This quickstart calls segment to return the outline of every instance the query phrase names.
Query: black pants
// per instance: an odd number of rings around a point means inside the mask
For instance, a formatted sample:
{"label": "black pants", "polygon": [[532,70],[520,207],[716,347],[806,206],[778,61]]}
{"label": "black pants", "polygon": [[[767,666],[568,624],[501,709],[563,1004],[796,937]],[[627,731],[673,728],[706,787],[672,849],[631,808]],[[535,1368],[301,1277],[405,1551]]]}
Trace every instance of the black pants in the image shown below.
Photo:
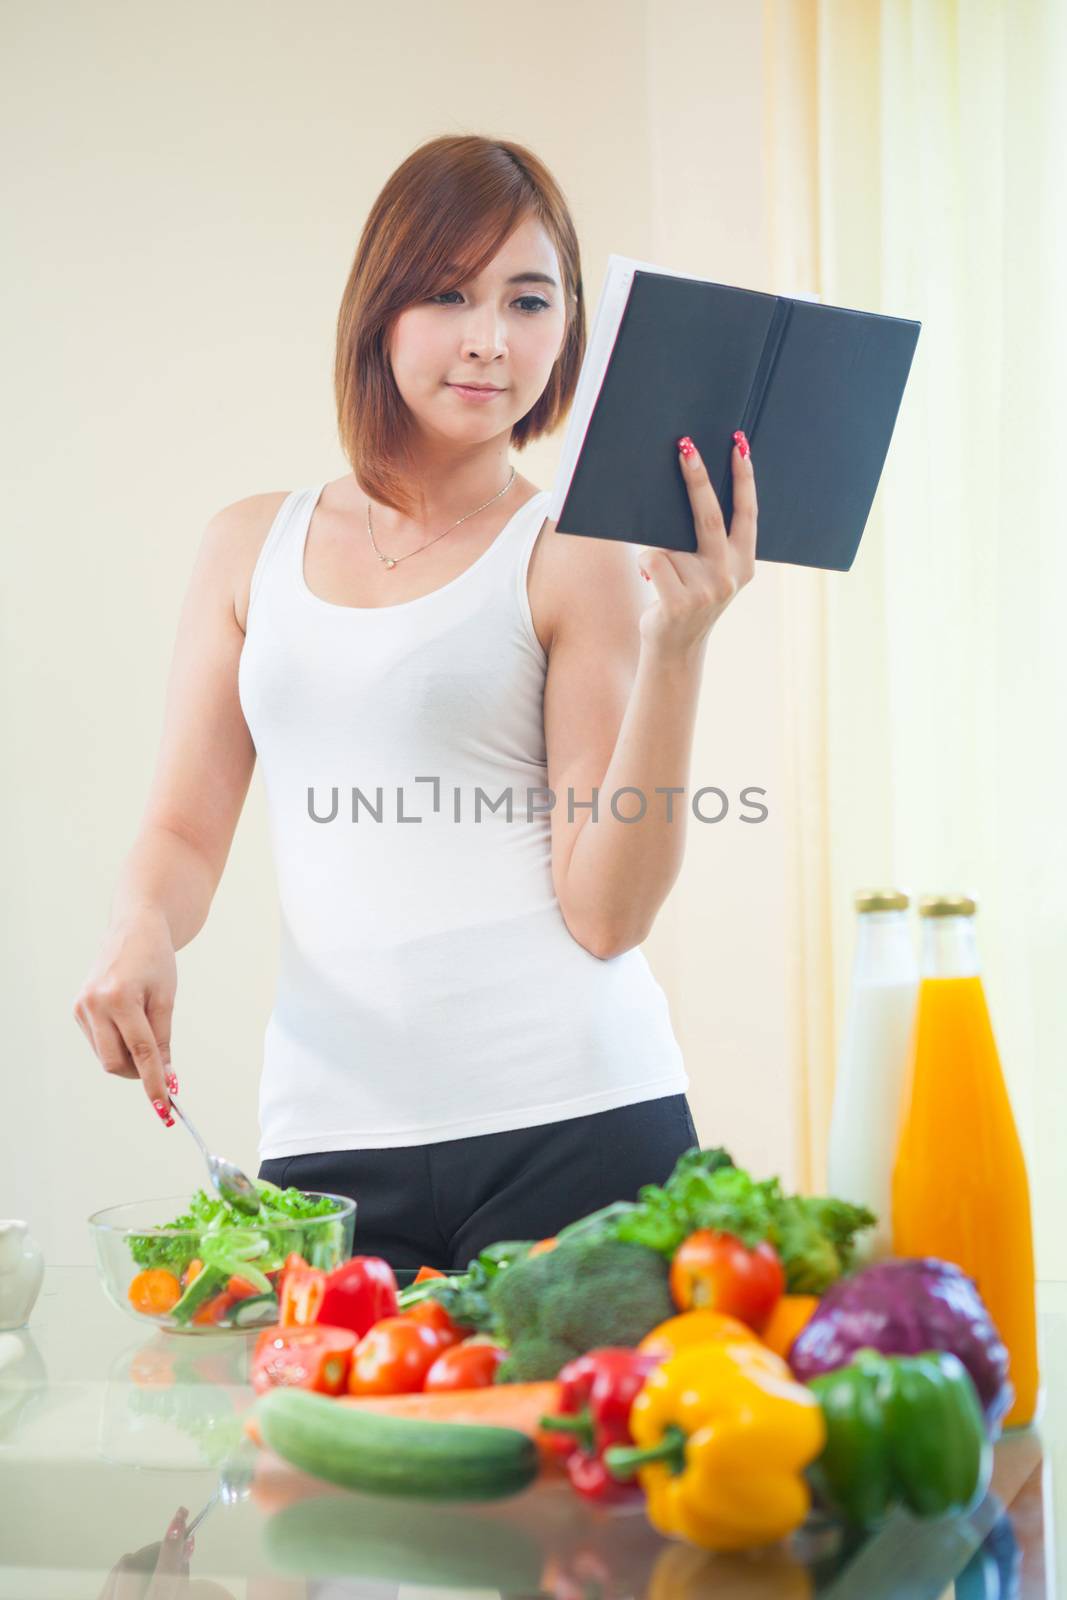
{"label": "black pants", "polygon": [[381,1256],[395,1268],[463,1268],[484,1247],[499,1240],[548,1238],[570,1222],[616,1200],[633,1200],[642,1184],[664,1182],[682,1152],[699,1143],[686,1095],[676,1094],[540,1126],[397,1148],[336,1151],[265,1159],[258,1175],[276,1184],[349,1196],[357,1202],[354,1253]]}

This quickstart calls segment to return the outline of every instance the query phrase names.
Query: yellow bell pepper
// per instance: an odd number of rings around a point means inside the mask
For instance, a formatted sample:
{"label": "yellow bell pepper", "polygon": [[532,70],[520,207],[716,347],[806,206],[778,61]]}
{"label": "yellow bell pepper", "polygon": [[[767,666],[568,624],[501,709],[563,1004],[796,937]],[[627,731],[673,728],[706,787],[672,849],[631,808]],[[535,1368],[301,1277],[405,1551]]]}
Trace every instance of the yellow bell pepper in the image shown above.
{"label": "yellow bell pepper", "polygon": [[727,1340],[755,1340],[757,1336],[754,1331],[735,1317],[704,1307],[700,1307],[677,1315],[659,1324],[642,1339],[637,1347],[640,1352],[654,1355],[664,1361],[681,1350],[698,1344]]}
{"label": "yellow bell pepper", "polygon": [[770,1596],[777,1600],[814,1600],[814,1581],[806,1567],[782,1544],[770,1546],[759,1552],[710,1553],[687,1543],[674,1542],[662,1548],[645,1591],[645,1600],[763,1600]]}
{"label": "yellow bell pepper", "polygon": [[811,1493],[802,1471],[823,1449],[827,1434],[821,1408],[813,1392],[793,1379],[786,1362],[755,1340],[707,1343],[683,1350],[652,1371],[631,1406],[629,1422],[635,1448],[611,1447],[603,1456],[609,1470],[621,1478],[636,1472],[646,1496],[646,1513],[657,1530],[711,1550],[737,1550],[778,1540],[802,1524],[810,1508]]}

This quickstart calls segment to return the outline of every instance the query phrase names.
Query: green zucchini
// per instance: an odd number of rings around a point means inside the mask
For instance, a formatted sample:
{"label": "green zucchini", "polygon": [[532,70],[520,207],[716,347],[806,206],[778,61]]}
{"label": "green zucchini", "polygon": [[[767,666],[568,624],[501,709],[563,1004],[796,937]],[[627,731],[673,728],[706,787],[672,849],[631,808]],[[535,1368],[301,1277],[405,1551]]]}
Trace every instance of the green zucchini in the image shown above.
{"label": "green zucchini", "polygon": [[516,1429],[485,1425],[442,1422],[367,1413],[304,1390],[281,1387],[267,1391],[256,1403],[255,1411],[263,1441],[275,1453],[303,1471],[348,1488],[369,1492],[441,1499],[495,1499],[518,1492],[536,1478],[540,1463],[534,1439]]}

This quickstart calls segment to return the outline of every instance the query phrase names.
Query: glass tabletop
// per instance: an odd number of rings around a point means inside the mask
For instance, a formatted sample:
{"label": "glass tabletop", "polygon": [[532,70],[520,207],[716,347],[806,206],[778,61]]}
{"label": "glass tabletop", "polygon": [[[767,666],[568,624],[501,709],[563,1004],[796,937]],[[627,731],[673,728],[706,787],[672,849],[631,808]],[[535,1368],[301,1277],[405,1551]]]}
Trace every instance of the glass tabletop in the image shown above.
{"label": "glass tabletop", "polygon": [[[868,1539],[845,1539],[836,1524],[811,1522],[781,1546],[733,1557],[714,1556],[657,1535],[638,1504],[606,1511],[578,1498],[564,1477],[546,1477],[505,1501],[441,1504],[355,1494],[302,1475],[248,1443],[242,1421],[255,1396],[246,1379],[253,1334],[188,1337],[143,1332],[105,1298],[94,1267],[49,1267],[27,1329],[0,1335],[0,1600],[394,1600],[428,1600],[429,1596],[549,1597],[553,1600],[696,1600],[700,1597],[844,1600],[1033,1600],[1057,1595],[1057,1548],[1065,1523],[1067,1284],[1042,1283],[1038,1293],[1042,1395],[1037,1422],[998,1441],[991,1490],[971,1516],[926,1524],[901,1514]],[[193,1518],[207,1506],[184,1565],[164,1536],[180,1506]],[[1067,1584],[1067,1562],[1060,1547],[1059,1573]]]}

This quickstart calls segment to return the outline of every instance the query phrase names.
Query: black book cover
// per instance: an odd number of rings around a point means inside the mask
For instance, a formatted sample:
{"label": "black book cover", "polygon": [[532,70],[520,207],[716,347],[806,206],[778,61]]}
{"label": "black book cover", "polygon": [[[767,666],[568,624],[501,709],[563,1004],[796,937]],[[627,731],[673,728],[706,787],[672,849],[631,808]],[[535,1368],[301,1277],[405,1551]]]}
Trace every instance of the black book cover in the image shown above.
{"label": "black book cover", "polygon": [[920,322],[656,273],[636,270],[610,358],[557,523],[558,531],[689,551],[696,550],[691,504],[678,461],[675,440],[689,433],[704,459],[729,531],[732,512],[731,436],[741,427],[750,441],[759,505],[757,559],[844,571],[851,567],[874,499],[918,339]]}

